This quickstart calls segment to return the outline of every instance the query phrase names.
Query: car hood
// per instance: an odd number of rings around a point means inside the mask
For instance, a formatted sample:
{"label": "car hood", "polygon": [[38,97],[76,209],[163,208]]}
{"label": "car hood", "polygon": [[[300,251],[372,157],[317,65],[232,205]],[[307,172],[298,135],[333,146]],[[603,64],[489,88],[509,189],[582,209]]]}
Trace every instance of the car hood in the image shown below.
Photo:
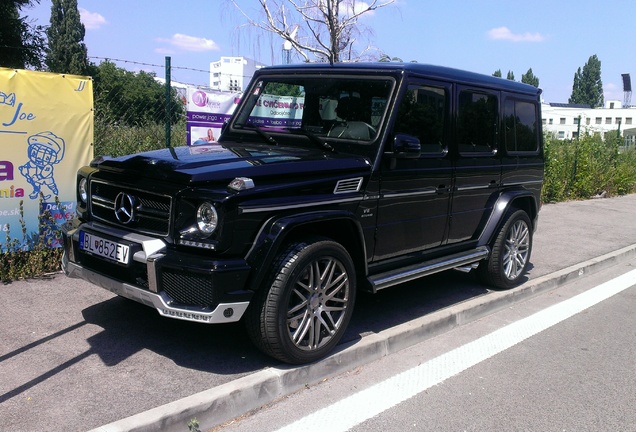
{"label": "car hood", "polygon": [[181,183],[191,183],[225,181],[238,177],[265,177],[284,176],[310,172],[315,175],[328,171],[330,175],[371,170],[371,163],[365,158],[359,155],[328,153],[314,148],[284,147],[225,143],[197,146],[175,147],[114,158],[105,158],[94,163],[100,170],[106,172],[110,171],[129,174],[142,177]]}

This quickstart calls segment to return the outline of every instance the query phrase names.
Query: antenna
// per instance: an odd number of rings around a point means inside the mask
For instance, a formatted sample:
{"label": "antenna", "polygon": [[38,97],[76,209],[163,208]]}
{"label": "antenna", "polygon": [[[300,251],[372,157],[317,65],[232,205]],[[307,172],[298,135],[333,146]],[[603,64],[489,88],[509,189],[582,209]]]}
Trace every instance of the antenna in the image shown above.
{"label": "antenna", "polygon": [[624,97],[623,106],[625,108],[627,108],[631,106],[631,93],[632,95],[631,81],[630,74],[626,73],[628,74],[622,74],[623,84]]}

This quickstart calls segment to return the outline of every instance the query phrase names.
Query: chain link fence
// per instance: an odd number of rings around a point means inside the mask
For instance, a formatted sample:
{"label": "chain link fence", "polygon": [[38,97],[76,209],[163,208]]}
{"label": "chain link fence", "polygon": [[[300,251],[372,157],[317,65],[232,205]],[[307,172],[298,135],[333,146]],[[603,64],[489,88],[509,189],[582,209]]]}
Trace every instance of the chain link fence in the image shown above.
{"label": "chain link fence", "polygon": [[[209,82],[210,72],[185,67],[173,66],[167,57],[165,65],[160,65],[92,57],[100,62],[95,64],[92,75],[94,88],[94,156],[118,156],[151,150],[186,144],[186,100],[188,87],[207,88],[201,83]],[[164,76],[168,79],[159,78]]]}

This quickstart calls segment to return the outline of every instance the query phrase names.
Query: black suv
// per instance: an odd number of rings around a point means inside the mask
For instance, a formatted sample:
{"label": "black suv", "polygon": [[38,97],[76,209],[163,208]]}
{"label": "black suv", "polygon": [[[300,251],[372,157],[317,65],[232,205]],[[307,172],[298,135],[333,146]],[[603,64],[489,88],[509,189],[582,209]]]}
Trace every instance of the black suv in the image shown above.
{"label": "black suv", "polygon": [[543,159],[539,88],[511,81],[442,67],[418,64],[379,63],[373,64],[307,64],[265,68],[257,71],[230,121],[225,125],[218,144],[172,148],[110,159],[104,157],[77,171],[77,217],[65,225],[63,268],[68,276],[82,278],[120,295],[155,308],[164,316],[205,323],[233,322],[243,318],[252,340],[264,352],[287,363],[306,363],[323,357],[338,343],[351,317],[357,289],[375,291],[446,269],[475,270],[486,283],[499,288],[509,288],[522,281],[530,259],[533,232],[537,224],[544,167]]}

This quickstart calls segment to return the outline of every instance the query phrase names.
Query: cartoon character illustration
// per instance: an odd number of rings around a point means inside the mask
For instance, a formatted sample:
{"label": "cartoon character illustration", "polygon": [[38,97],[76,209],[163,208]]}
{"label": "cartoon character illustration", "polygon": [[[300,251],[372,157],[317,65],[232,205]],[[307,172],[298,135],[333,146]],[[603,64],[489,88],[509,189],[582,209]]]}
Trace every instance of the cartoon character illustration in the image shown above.
{"label": "cartoon character illustration", "polygon": [[[58,195],[58,189],[54,177],[54,172],[53,165],[57,164],[63,159],[65,150],[65,143],[62,138],[49,131],[45,131],[32,135],[28,139],[28,154],[30,161],[19,167],[19,171],[26,179],[29,184],[33,187],[33,192],[28,196],[32,199],[38,198],[42,187],[46,186],[54,195]],[[50,195],[43,195],[43,199],[48,199],[52,196]]]}

